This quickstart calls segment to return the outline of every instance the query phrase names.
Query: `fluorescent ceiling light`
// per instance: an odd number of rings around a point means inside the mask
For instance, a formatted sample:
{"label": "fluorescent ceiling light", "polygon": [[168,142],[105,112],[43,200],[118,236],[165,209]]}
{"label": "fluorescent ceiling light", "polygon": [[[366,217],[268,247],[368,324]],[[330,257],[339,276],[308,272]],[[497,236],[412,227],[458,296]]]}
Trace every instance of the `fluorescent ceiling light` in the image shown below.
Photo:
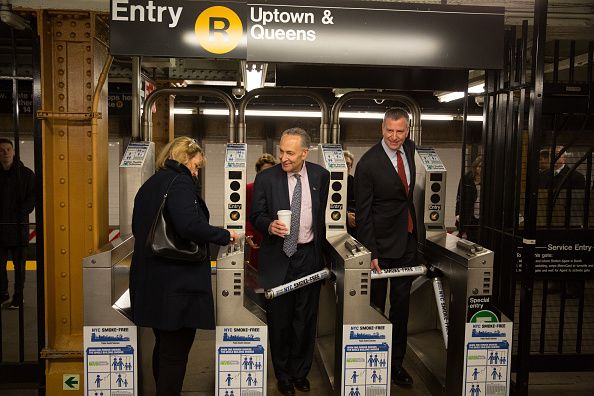
{"label": "fluorescent ceiling light", "polygon": [[467,117],[467,121],[482,122],[484,119],[485,118],[481,115],[470,115],[468,116]]}
{"label": "fluorescent ceiling light", "polygon": [[[438,101],[442,103],[460,99],[464,97],[464,92],[445,92],[437,95]],[[483,93],[484,91],[484,83],[479,83],[468,87],[468,93],[474,94]]]}
{"label": "fluorescent ceiling light", "polygon": [[[173,110],[173,114],[184,114],[186,115],[191,114],[195,114],[197,113],[196,109],[192,108],[174,108]],[[228,114],[228,111],[227,112]]]}
{"label": "fluorescent ceiling light", "polygon": [[[321,118],[321,111],[299,110],[248,110],[246,112],[246,116],[282,117]],[[374,119],[383,120],[384,112],[362,112],[342,111],[339,118],[348,119]],[[450,121],[458,119],[459,115],[449,114],[421,114],[421,120],[444,121]],[[203,115],[226,116],[230,115],[228,109],[203,108],[198,111]],[[471,115],[467,117],[468,121],[483,121],[483,115]],[[178,113],[176,108],[174,111],[177,114],[194,114],[190,112]],[[194,110],[192,109],[182,109],[185,110]]]}

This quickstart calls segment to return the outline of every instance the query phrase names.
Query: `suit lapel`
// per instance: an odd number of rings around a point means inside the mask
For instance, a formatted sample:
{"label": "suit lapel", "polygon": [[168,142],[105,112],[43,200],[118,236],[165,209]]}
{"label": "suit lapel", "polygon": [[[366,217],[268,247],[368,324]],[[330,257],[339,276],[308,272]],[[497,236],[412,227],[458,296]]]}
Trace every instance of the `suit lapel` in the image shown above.
{"label": "suit lapel", "polygon": [[309,165],[311,164],[306,162],[306,167],[309,184],[312,206],[312,211],[313,229],[315,230],[317,225],[316,222],[317,214],[319,210],[319,199],[320,189],[319,176],[317,172],[315,172],[314,167]]}
{"label": "suit lapel", "polygon": [[[280,188],[280,208],[290,210],[290,200],[289,195],[288,180],[287,173],[281,169],[283,168],[278,164],[279,170],[277,181]],[[276,215],[276,213],[273,214]]]}
{"label": "suit lapel", "polygon": [[404,191],[404,186],[391,160],[386,152],[383,147],[380,140],[377,146],[378,150],[377,156],[382,163],[378,169],[388,169],[389,177],[393,179],[398,186]]}
{"label": "suit lapel", "polygon": [[409,183],[409,195],[411,194],[416,181],[416,170],[414,157],[412,152],[412,148],[407,139],[403,145],[403,146],[408,163],[409,167],[410,178]]}

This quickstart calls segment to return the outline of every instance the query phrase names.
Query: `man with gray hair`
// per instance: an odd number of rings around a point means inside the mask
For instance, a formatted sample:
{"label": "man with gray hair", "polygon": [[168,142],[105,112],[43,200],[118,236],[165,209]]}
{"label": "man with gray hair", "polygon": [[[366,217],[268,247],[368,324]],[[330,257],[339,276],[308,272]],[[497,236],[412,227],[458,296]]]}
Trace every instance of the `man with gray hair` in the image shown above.
{"label": "man with gray hair", "polygon": [[[383,138],[365,153],[358,162],[355,174],[355,191],[357,235],[362,244],[371,251],[371,269],[379,273],[384,269],[414,266],[416,262],[417,243],[415,213],[412,197],[415,184],[415,146],[413,141],[409,139],[409,114],[401,108],[393,108],[386,111],[381,129]],[[393,325],[392,380],[399,385],[410,386],[413,382],[412,378],[402,366],[407,344],[407,328],[409,309],[409,300],[412,277],[390,278],[390,306],[389,319]],[[371,289],[371,302],[383,313],[386,305],[387,279],[372,280]]]}
{"label": "man with gray hair", "polygon": [[[260,247],[258,276],[260,285],[267,289],[298,279],[324,268],[322,249],[325,238],[325,213],[329,184],[329,172],[320,166],[306,161],[311,140],[306,131],[300,128],[290,128],[281,134],[279,159],[280,163],[257,174],[254,184],[250,218],[251,224],[264,235]],[[306,393],[311,389],[307,377],[313,361],[320,284],[317,282],[267,301],[266,308],[271,355],[280,393],[284,395],[295,395],[295,389]],[[290,224],[285,224],[276,217],[279,210],[291,210]]]}

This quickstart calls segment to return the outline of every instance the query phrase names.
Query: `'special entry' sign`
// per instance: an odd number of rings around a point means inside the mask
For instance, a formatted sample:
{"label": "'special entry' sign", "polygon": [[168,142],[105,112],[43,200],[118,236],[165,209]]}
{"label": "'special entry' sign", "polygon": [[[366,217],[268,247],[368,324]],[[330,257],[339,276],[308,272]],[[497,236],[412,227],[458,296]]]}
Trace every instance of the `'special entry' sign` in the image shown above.
{"label": "'special entry' sign", "polygon": [[180,0],[110,0],[111,19],[110,26],[110,51],[115,55],[242,59],[250,61],[322,64],[412,66],[421,67],[446,68],[498,69],[502,67],[504,22],[503,8],[443,5],[439,4],[414,4],[362,1],[276,1],[272,4],[235,1],[223,2]]}

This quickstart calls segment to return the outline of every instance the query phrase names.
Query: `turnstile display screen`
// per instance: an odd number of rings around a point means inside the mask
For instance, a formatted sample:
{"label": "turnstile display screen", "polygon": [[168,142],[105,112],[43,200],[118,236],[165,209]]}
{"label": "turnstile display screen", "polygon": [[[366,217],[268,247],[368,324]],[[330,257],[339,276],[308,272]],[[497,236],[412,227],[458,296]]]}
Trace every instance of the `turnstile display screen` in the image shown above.
{"label": "turnstile display screen", "polygon": [[442,173],[431,173],[430,176],[430,181],[442,181]]}
{"label": "turnstile display screen", "polygon": [[242,172],[240,171],[229,171],[229,179],[232,180],[241,180],[242,178]]}
{"label": "turnstile display screen", "polygon": [[331,180],[342,180],[343,178],[343,172],[331,172]]}

